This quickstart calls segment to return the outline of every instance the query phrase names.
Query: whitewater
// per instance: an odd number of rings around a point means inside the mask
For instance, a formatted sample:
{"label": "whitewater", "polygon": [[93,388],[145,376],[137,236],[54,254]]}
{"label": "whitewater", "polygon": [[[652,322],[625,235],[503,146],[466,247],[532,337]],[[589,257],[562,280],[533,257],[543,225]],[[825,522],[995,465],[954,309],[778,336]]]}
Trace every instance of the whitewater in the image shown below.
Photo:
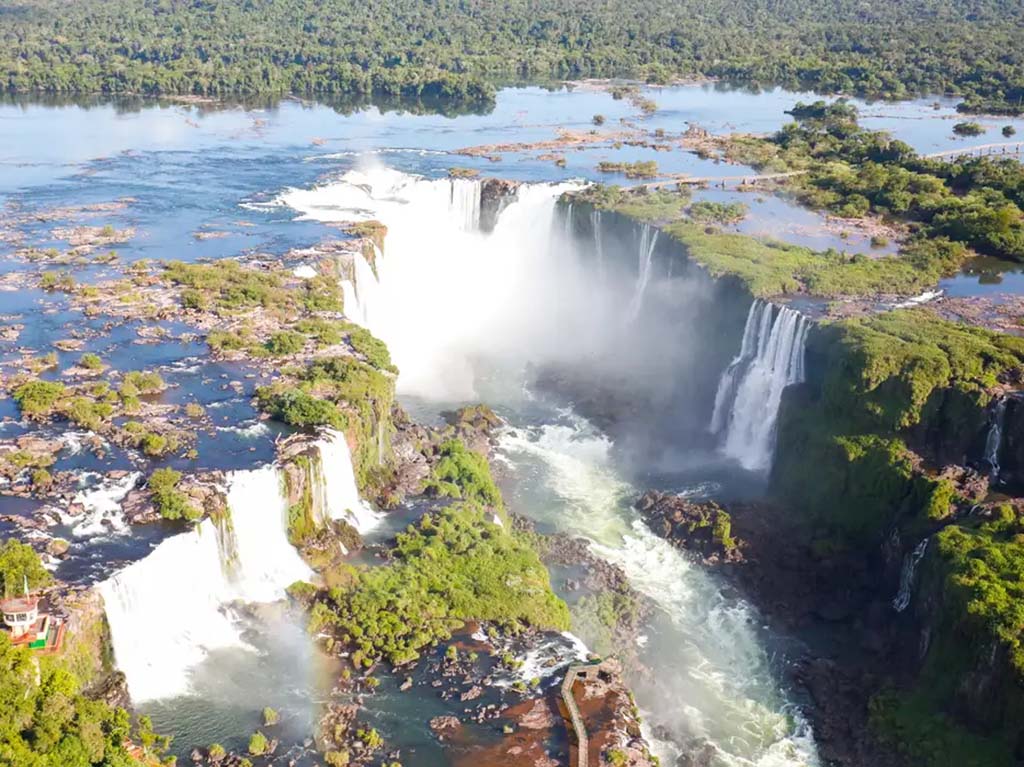
{"label": "whitewater", "polygon": [[[638,493],[618,469],[614,444],[571,410],[538,414],[538,405],[524,406],[524,372],[547,361],[571,362],[643,331],[645,304],[659,290],[652,259],[659,237],[646,226],[630,258],[637,267],[634,280],[608,286],[604,268],[613,254],[596,229],[588,262],[573,239],[567,211],[559,211],[558,198],[576,184],[522,185],[489,235],[475,230],[480,208],[478,183],[471,180],[432,180],[371,166],[348,172],[314,188],[285,190],[276,203],[293,208],[300,219],[332,222],[378,219],[389,232],[374,273],[358,254],[346,290],[346,311],[387,343],[400,370],[399,393],[420,405],[425,400],[444,406],[476,399],[484,389],[508,394],[488,403],[502,408],[511,425],[501,439],[500,455],[515,476],[508,503],[532,517],[540,527],[587,537],[595,553],[622,568],[633,587],[657,606],[641,656],[652,673],[631,680],[647,721],[657,729],[656,749],[667,760],[691,748],[712,748],[717,764],[741,767],[811,767],[819,764],[812,733],[776,680],[753,607],[724,593],[714,578],[644,526],[629,501]],[[771,344],[774,322],[769,320],[763,346],[775,349],[737,364],[728,396],[731,411],[741,390],[744,402],[772,399],[799,374],[787,364],[802,365],[803,323],[799,316],[787,318]],[[743,386],[751,368],[772,371],[772,359],[788,360],[781,386],[766,374]],[[763,345],[752,335],[752,348]]]}

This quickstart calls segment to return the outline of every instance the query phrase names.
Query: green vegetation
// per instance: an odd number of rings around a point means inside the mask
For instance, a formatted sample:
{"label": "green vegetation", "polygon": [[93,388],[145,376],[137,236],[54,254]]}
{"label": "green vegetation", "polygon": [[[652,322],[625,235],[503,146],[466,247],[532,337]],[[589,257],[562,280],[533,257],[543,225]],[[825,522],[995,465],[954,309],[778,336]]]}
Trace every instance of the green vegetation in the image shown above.
{"label": "green vegetation", "polygon": [[13,397],[24,416],[39,418],[49,416],[54,410],[59,400],[64,396],[66,389],[62,383],[35,379],[22,384],[14,389]]}
{"label": "green vegetation", "polygon": [[97,354],[91,353],[86,353],[81,356],[78,363],[80,367],[90,370],[97,371],[102,370],[104,366],[102,360]]}
{"label": "green vegetation", "polygon": [[1014,136],[1017,132],[1015,127],[1012,125],[1005,125],[1001,130],[1002,135],[1007,138]]}
{"label": "green vegetation", "polygon": [[5,597],[22,595],[26,582],[30,592],[50,584],[53,580],[51,575],[43,566],[38,556],[31,546],[12,538],[4,541],[0,548],[0,592]]}
{"label": "green vegetation", "polygon": [[264,754],[268,751],[269,743],[264,734],[258,731],[257,730],[250,738],[248,745],[248,753],[255,756],[259,756]]}
{"label": "green vegetation", "polygon": [[438,512],[425,515],[418,524],[398,536],[391,564],[359,571],[350,586],[331,589],[328,602],[318,602],[312,613],[310,631],[331,627],[354,649],[352,660],[357,665],[370,665],[380,657],[398,665],[416,660],[422,647],[450,638],[451,632],[469,620],[492,621],[513,632],[525,626],[563,630],[569,627],[568,609],[551,591],[547,570],[527,540],[488,520],[491,513],[473,502],[460,502]]}
{"label": "green vegetation", "polygon": [[124,394],[135,395],[140,394],[151,394],[159,392],[166,388],[166,384],[158,374],[154,372],[130,371],[124,375],[120,391]]}
{"label": "green vegetation", "polygon": [[[290,505],[287,514],[287,534],[289,542],[294,546],[301,547],[316,534],[318,526],[314,511],[313,488],[319,486],[322,469],[319,460],[315,460],[306,455],[297,455],[290,461],[303,475],[298,501]],[[296,488],[288,487],[289,497],[295,495]],[[291,474],[285,473],[285,477],[288,482]]]}
{"label": "green vegetation", "polygon": [[678,218],[689,201],[689,191],[685,186],[675,190],[650,190],[645,187],[626,189],[613,185],[593,184],[580,191],[562,196],[562,202],[583,202],[591,205],[598,210],[607,210],[616,212],[638,221],[650,223],[669,221]]}
{"label": "green vegetation", "polygon": [[631,179],[646,179],[658,177],[658,168],[657,163],[653,161],[619,162],[602,161],[598,164],[597,171],[604,173],[620,173]]}
{"label": "green vegetation", "polygon": [[70,292],[74,290],[76,284],[74,279],[68,272],[59,272],[47,271],[42,274],[40,281],[40,286],[43,290],[54,291]]}
{"label": "green vegetation", "polygon": [[687,212],[690,218],[697,222],[705,224],[729,224],[741,221],[747,214],[747,206],[742,203],[724,203],[701,200],[692,204]]}
{"label": "green vegetation", "polygon": [[264,726],[275,726],[279,721],[279,713],[274,709],[266,706],[263,710],[262,715]]}
{"label": "green vegetation", "polygon": [[[286,381],[257,389],[257,405],[274,418],[298,427],[331,426],[351,433],[357,445],[353,458],[357,481],[362,490],[368,485],[371,472],[385,463],[387,456],[379,454],[380,446],[389,444],[386,434],[391,428],[391,410],[394,399],[394,381],[391,376],[351,356],[334,356],[313,359],[305,369],[297,371]],[[390,358],[384,345],[375,340],[365,353],[379,364],[390,364]]]}
{"label": "green vegetation", "polygon": [[[912,309],[832,323],[811,334],[807,352],[821,361],[821,386],[809,401],[794,402],[780,411],[779,443],[787,447],[778,453],[773,477],[775,489],[815,521],[843,541],[871,542],[884,536],[896,521],[917,535],[947,517],[959,499],[949,481],[929,474],[906,444],[913,434],[970,435],[985,418],[991,390],[1002,377],[1017,375],[1024,367],[1024,339],[940,319],[926,309]],[[816,482],[806,483],[806,467],[814,464]]]}
{"label": "green vegetation", "polygon": [[981,135],[986,131],[985,127],[978,123],[971,121],[955,123],[952,129],[953,133],[959,136],[971,137]]}
{"label": "green vegetation", "polygon": [[391,361],[390,353],[386,345],[361,326],[350,324],[347,328],[349,342],[354,350],[365,358],[368,363],[376,369],[398,374],[398,370]]}
{"label": "green vegetation", "polygon": [[460,440],[448,440],[439,447],[440,460],[435,465],[430,479],[427,484],[427,489],[442,497],[449,497],[471,501],[487,506],[499,508],[503,505],[500,492],[493,480],[485,457],[471,451]]}
{"label": "green vegetation", "polygon": [[756,150],[751,149],[758,141],[748,140],[734,149],[732,157],[744,157],[762,168],[803,170],[807,173],[789,179],[801,200],[812,207],[823,208],[843,217],[860,217],[869,214],[905,221],[920,238],[946,238],[987,254],[1024,261],[1024,166],[1010,159],[962,158],[952,162],[919,157],[908,144],[891,139],[887,134],[862,129],[857,125],[855,108],[842,102],[831,105],[818,102],[792,110],[797,119]]}
{"label": "green vegetation", "polygon": [[12,646],[6,632],[0,632],[0,735],[0,763],[28,767],[141,767],[144,763],[152,764],[168,747],[168,739],[155,735],[148,717],[141,717],[134,739],[144,752],[144,761],[140,762],[130,755],[126,746],[132,736],[130,717],[125,710],[83,697],[79,679],[59,662],[42,664],[37,682],[32,652],[26,648]]}
{"label": "green vegetation", "polygon": [[962,246],[943,240],[918,240],[907,245],[901,255],[872,258],[861,255],[850,256],[834,250],[816,252],[804,247],[771,240],[761,240],[739,234],[708,232],[697,225],[684,220],[665,226],[664,231],[684,245],[690,258],[704,266],[712,276],[734,276],[742,280],[753,295],[763,297],[802,292],[824,297],[875,295],[879,293],[913,295],[933,286],[939,278],[966,259],[967,253]]}
{"label": "green vegetation", "polygon": [[825,5],[802,2],[758,10],[746,4],[607,0],[583,7],[561,0],[484,5],[469,13],[412,0],[367,5],[341,0],[325,4],[296,0],[253,5],[234,0],[214,5],[158,6],[133,0],[87,1],[69,6],[56,0],[30,0],[0,19],[0,59],[6,91],[15,92],[225,95],[233,94],[380,95],[486,103],[494,96],[484,77],[527,78],[610,76],[632,71],[652,82],[666,82],[675,76],[707,75],[749,83],[890,97],[922,93],[957,93],[966,96],[966,109],[1019,113],[1024,77],[1016,46],[1023,22],[1020,6],[998,0],[984,0],[968,7],[946,0],[931,4],[891,4],[872,7],[869,13],[850,0],[831,0]]}
{"label": "green vegetation", "polygon": [[201,512],[193,507],[187,495],[178,489],[178,485],[181,479],[181,473],[171,468],[160,468],[153,471],[149,477],[148,484],[154,505],[163,518],[170,520],[195,520],[201,516]]}

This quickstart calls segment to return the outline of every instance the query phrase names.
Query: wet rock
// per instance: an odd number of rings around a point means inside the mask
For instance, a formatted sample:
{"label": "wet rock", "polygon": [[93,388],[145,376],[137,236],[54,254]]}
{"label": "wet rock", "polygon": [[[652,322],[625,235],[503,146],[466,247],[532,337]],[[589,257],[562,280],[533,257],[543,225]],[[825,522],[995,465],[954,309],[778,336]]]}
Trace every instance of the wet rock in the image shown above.
{"label": "wet rock", "polygon": [[708,563],[740,561],[742,557],[739,545],[732,536],[730,515],[714,501],[694,502],[680,496],[648,490],[637,502],[636,507],[653,531],[679,547],[698,554]]}
{"label": "wet rock", "polygon": [[460,721],[457,717],[450,715],[443,715],[432,718],[429,722],[430,729],[436,734],[441,737],[460,729],[462,725]]}
{"label": "wet rock", "polygon": [[480,194],[480,208],[479,229],[484,232],[491,232],[496,225],[501,213],[509,203],[513,201],[518,191],[520,183],[496,178],[488,178],[481,181]]}

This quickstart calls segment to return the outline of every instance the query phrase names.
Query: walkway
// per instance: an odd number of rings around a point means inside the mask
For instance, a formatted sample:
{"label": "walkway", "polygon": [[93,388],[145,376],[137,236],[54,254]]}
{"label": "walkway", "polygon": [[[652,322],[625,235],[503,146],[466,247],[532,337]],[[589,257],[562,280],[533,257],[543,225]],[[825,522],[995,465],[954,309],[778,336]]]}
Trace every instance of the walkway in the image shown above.
{"label": "walkway", "polygon": [[975,156],[979,157],[997,155],[1013,156],[1024,154],[1024,143],[1010,141],[992,143],[968,147],[964,147],[922,155],[922,157],[929,159],[951,158],[967,156]]}
{"label": "walkway", "polygon": [[778,180],[806,174],[805,170],[778,173],[737,175],[714,177],[697,177],[685,175],[677,175],[666,179],[629,186],[627,189],[636,189],[641,188],[656,189],[680,185],[691,186],[716,185],[738,182],[738,186],[753,186],[760,182]]}
{"label": "walkway", "polygon": [[586,678],[591,671],[596,673],[600,666],[600,662],[590,664],[578,664],[570,666],[563,681],[561,688],[561,695],[570,716],[577,742],[577,767],[588,767],[589,741],[585,726],[573,693],[573,686],[579,677]]}

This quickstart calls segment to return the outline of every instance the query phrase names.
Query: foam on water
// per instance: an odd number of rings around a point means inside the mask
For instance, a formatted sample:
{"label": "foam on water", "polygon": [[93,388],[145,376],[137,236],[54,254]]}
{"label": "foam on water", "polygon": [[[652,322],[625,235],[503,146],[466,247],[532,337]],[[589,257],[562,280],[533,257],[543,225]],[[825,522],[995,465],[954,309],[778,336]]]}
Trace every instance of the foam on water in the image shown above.
{"label": "foam on water", "polygon": [[556,500],[545,504],[553,508],[547,521],[568,532],[588,536],[594,552],[623,569],[632,585],[660,608],[648,637],[649,661],[655,668],[654,680],[634,682],[639,701],[651,720],[676,734],[677,745],[661,744],[657,750],[668,759],[681,742],[694,740],[711,742],[722,765],[815,766],[818,761],[810,729],[778,691],[756,629],[756,615],[745,602],[726,598],[712,578],[664,539],[655,536],[623,502],[636,491],[615,475],[610,455],[611,443],[579,418],[568,423],[509,431],[501,439],[501,447],[520,461],[539,460],[544,468],[548,487]]}
{"label": "foam on water", "polygon": [[96,485],[79,491],[73,498],[71,503],[84,506],[84,513],[80,515],[72,515],[61,509],[61,520],[70,526],[75,537],[90,537],[106,534],[124,535],[130,533],[130,528],[122,512],[122,502],[129,492],[136,487],[142,476],[140,472],[131,472],[122,477],[114,480],[103,481]]}

